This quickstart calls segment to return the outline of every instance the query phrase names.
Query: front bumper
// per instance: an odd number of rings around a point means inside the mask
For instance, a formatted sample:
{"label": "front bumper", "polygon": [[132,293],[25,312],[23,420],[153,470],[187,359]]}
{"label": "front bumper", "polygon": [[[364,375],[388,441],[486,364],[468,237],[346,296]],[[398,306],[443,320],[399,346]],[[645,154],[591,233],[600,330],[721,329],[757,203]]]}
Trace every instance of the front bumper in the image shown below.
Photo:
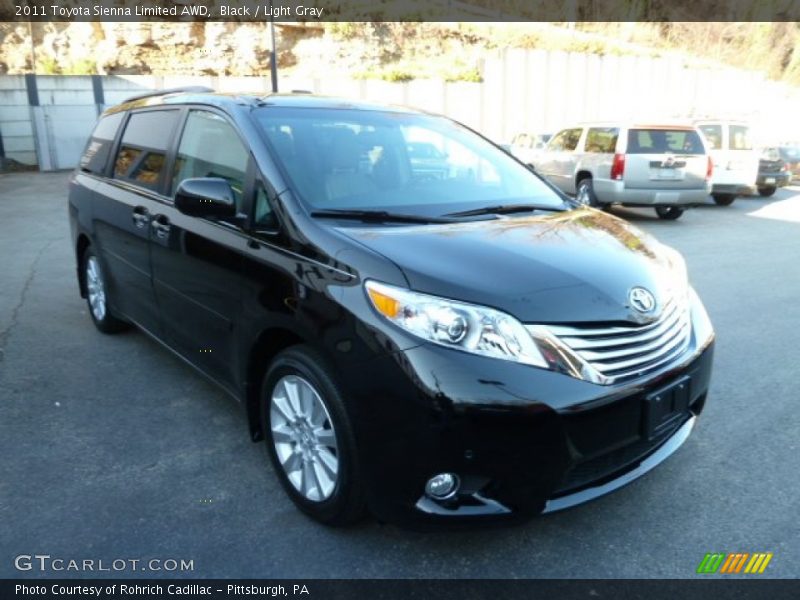
{"label": "front bumper", "polygon": [[[641,380],[605,387],[546,370],[463,353],[427,343],[374,360],[350,394],[356,400],[361,463],[371,510],[379,519],[411,527],[519,519],[572,506],[610,492],[644,474],[673,453],[685,441],[705,403],[712,369],[713,339],[700,347],[694,343],[679,362]],[[646,398],[678,381],[689,381],[685,407],[658,436],[648,435],[645,425]],[[434,501],[423,494],[426,480],[441,472],[457,473],[462,483],[459,494],[447,501]]]}

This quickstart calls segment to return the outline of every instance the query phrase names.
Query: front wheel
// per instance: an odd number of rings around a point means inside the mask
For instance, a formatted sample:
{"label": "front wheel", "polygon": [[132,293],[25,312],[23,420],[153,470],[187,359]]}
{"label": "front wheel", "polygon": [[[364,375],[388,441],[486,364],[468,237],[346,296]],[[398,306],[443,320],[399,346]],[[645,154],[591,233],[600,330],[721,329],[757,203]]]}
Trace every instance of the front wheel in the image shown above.
{"label": "front wheel", "polygon": [[342,393],[326,360],[310,347],[301,345],[282,351],[273,361],[264,379],[262,390],[262,425],[270,458],[285,491],[300,510],[322,523],[335,526],[353,524],[365,514],[364,492],[358,466],[355,438],[345,406]]}
{"label": "front wheel", "polygon": [[90,246],[84,253],[82,265],[86,297],[89,313],[95,326],[102,332],[107,334],[119,332],[129,328],[129,324],[114,314],[108,303],[108,294],[107,281],[102,266],[98,257]]}
{"label": "front wheel", "polygon": [[655,208],[657,214],[659,218],[666,220],[676,220],[684,213],[683,209],[673,206],[659,206]]}
{"label": "front wheel", "polygon": [[736,194],[720,193],[715,193],[717,194],[712,194],[712,198],[717,205],[724,206],[728,206],[732,204],[736,198]]}
{"label": "front wheel", "polygon": [[591,178],[587,177],[578,182],[576,193],[576,200],[579,204],[594,207],[599,207],[600,205],[593,189],[593,182]]}
{"label": "front wheel", "polygon": [[765,197],[769,197],[773,195],[776,191],[777,188],[774,186],[765,186],[767,187],[762,187],[758,188],[758,192],[760,196]]}

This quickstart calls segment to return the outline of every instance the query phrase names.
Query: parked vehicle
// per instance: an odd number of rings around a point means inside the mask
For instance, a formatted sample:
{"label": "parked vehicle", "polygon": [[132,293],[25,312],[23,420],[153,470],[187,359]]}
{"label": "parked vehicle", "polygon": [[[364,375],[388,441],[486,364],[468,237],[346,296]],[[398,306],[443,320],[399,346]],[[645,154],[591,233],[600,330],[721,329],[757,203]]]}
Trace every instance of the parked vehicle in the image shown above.
{"label": "parked vehicle", "polygon": [[536,157],[546,146],[552,135],[548,134],[527,133],[523,132],[514,136],[510,145],[510,152],[521,161],[526,164],[532,165],[535,161]]}
{"label": "parked vehicle", "polygon": [[754,149],[751,139],[750,127],[746,122],[712,119],[695,120],[695,124],[703,134],[708,144],[714,164],[714,174],[711,194],[716,204],[726,206],[732,204],[738,195],[745,194],[754,187],[758,175],[759,155]]}
{"label": "parked vehicle", "polygon": [[[253,440],[264,440],[278,479],[298,508],[326,524],[347,524],[359,518],[367,507],[380,519],[413,526],[484,519],[516,519],[581,503],[624,485],[662,462],[686,440],[705,404],[711,374],[714,333],[705,309],[690,285],[682,256],[624,221],[573,202],[485,138],[445,118],[408,110],[305,95],[244,96],[176,91],[136,98],[104,112],[69,183],[69,212],[80,290],[96,328],[109,334],[134,324],[243,402]],[[427,139],[446,150],[447,178],[415,178],[407,147],[413,139]]]}
{"label": "parked vehicle", "polygon": [[686,208],[704,202],[711,188],[712,165],[701,136],[694,127],[682,125],[659,125],[608,123],[599,123],[578,126],[562,130],[553,137],[534,163],[534,168],[565,193],[574,194],[581,204],[599,207],[615,204],[654,207],[658,216],[663,219],[678,219]]}
{"label": "parked vehicle", "polygon": [[796,146],[782,146],[778,148],[781,158],[787,164],[787,168],[794,180],[800,179],[800,145]]}
{"label": "parked vehicle", "polygon": [[433,143],[427,142],[410,142],[407,146],[407,151],[410,161],[412,172],[416,178],[425,178],[442,179],[448,177],[449,166],[446,153],[438,148]]}
{"label": "parked vehicle", "polygon": [[762,153],[759,163],[759,170],[756,182],[756,188],[759,194],[763,197],[767,197],[772,196],[779,187],[783,187],[790,184],[792,177],[787,164],[781,157],[781,154],[778,148],[765,148]]}

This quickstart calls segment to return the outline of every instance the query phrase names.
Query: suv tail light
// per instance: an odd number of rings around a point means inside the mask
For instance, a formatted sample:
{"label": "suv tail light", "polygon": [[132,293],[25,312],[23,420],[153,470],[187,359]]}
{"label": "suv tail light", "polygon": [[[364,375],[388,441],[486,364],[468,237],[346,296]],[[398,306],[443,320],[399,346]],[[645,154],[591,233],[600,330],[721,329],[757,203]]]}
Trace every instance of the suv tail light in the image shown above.
{"label": "suv tail light", "polygon": [[614,155],[612,164],[611,169],[610,176],[612,180],[619,180],[623,179],[624,172],[625,166],[625,155],[619,153]]}
{"label": "suv tail light", "polygon": [[707,159],[707,164],[706,179],[709,180],[712,178],[713,172],[713,161],[712,159],[709,155]]}

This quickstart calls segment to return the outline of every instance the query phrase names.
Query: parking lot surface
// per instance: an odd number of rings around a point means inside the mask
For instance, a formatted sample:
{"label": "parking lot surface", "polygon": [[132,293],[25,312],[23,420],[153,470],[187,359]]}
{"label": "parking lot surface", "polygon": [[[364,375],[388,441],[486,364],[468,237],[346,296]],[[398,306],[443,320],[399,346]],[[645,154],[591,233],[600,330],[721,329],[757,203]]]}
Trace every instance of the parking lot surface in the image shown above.
{"label": "parking lot surface", "polygon": [[[172,559],[193,561],[192,572],[109,572],[101,575],[289,578],[416,577],[504,578],[509,577],[691,577],[706,552],[773,552],[765,577],[800,576],[800,386],[798,382],[800,307],[800,186],[779,190],[773,198],[742,197],[729,207],[705,206],[689,211],[678,222],[659,221],[652,210],[614,210],[684,253],[693,281],[717,329],[715,372],[707,407],[687,443],[660,467],[620,491],[580,507],[536,519],[522,526],[420,534],[368,521],[352,529],[330,529],[314,523],[297,511],[284,494],[260,444],[249,442],[244,412],[234,401],[144,335],[134,332],[105,337],[94,329],[77,289],[66,207],[66,173],[0,175],[0,578],[42,574],[16,571],[13,558],[21,554],[45,554],[64,559]],[[91,572],[47,572],[48,576],[92,576]]]}

